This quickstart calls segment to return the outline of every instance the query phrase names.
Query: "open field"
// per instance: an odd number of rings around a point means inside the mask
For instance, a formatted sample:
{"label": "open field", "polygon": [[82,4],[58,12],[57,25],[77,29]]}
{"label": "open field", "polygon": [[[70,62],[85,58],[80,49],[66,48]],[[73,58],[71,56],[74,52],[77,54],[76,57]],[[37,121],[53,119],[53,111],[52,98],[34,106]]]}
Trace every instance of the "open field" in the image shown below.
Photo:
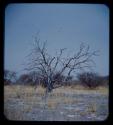
{"label": "open field", "polygon": [[71,87],[63,87],[53,90],[53,92],[49,94],[46,104],[45,109],[44,107],[45,103],[43,99],[42,101],[42,97],[44,94],[44,89],[40,87],[35,88],[30,86],[21,86],[17,85],[19,86],[5,86],[4,89],[4,113],[7,119],[11,120],[15,120],[40,121],[94,121],[105,120],[109,114],[108,109],[108,92],[109,94],[108,88],[104,87],[100,87],[94,90],[90,90],[85,88],[81,86]]}

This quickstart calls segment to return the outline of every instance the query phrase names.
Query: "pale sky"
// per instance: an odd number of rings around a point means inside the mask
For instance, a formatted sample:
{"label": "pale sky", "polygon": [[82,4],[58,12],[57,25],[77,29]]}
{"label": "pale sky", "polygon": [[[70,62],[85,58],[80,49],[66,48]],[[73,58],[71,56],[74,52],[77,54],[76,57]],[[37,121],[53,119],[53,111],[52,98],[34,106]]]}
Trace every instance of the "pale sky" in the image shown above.
{"label": "pale sky", "polygon": [[109,73],[109,9],[106,5],[102,4],[10,4],[6,7],[5,12],[5,53],[4,57],[5,65],[5,69],[11,70],[21,74],[24,67],[23,65],[26,61],[26,56],[30,53],[30,49],[32,48],[31,44],[34,42],[33,39],[39,30],[40,32],[39,36],[42,42],[46,40],[47,40],[47,44],[48,52],[54,56],[55,52],[61,48],[67,48],[68,50],[76,53],[79,48],[81,42],[84,42],[85,44],[89,44],[92,51],[95,50],[99,50],[100,52],[100,56],[94,58],[95,64],[96,62],[96,68],[95,66],[94,71],[102,75],[108,75]]}

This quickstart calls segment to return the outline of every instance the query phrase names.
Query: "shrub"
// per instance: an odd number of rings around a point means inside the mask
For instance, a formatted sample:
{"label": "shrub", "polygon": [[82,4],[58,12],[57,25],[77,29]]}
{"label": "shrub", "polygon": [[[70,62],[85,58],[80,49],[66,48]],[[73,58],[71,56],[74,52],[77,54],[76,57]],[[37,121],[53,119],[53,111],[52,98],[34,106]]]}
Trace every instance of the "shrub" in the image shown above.
{"label": "shrub", "polygon": [[4,79],[4,85],[11,85],[12,82],[10,80],[6,79]]}
{"label": "shrub", "polygon": [[102,84],[102,80],[100,76],[99,76],[95,73],[89,72],[85,72],[81,74],[78,74],[77,78],[79,79],[80,83],[86,87],[91,88],[92,88],[92,89],[97,87],[101,85]]}

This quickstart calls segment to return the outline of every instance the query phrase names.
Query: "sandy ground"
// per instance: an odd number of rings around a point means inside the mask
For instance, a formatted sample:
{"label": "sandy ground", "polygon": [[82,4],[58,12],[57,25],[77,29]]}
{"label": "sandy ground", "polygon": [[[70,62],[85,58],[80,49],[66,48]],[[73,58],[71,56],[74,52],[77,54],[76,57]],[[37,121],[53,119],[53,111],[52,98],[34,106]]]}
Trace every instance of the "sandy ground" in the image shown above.
{"label": "sandy ground", "polygon": [[62,88],[64,87],[55,90],[51,93],[47,99],[46,104],[46,106],[44,100],[42,100],[42,96],[44,91],[41,87],[35,90],[31,87],[12,86],[6,86],[4,89],[4,114],[8,120],[15,120],[34,121],[101,121],[106,120],[109,114],[108,109],[109,109],[108,104],[108,89],[106,88],[100,88],[96,90],[89,90],[81,88]]}

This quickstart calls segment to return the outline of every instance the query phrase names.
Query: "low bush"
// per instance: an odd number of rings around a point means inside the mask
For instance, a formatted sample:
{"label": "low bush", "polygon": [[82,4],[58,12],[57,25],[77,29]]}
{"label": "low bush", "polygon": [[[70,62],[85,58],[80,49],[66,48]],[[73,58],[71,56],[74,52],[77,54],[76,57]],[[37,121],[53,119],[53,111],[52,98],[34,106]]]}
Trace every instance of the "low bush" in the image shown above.
{"label": "low bush", "polygon": [[78,74],[78,76],[77,77],[81,84],[85,86],[85,87],[92,88],[92,89],[97,87],[101,85],[102,85],[102,81],[103,81],[101,77],[99,76],[98,75],[98,74],[90,72],[83,72],[85,73]]}

